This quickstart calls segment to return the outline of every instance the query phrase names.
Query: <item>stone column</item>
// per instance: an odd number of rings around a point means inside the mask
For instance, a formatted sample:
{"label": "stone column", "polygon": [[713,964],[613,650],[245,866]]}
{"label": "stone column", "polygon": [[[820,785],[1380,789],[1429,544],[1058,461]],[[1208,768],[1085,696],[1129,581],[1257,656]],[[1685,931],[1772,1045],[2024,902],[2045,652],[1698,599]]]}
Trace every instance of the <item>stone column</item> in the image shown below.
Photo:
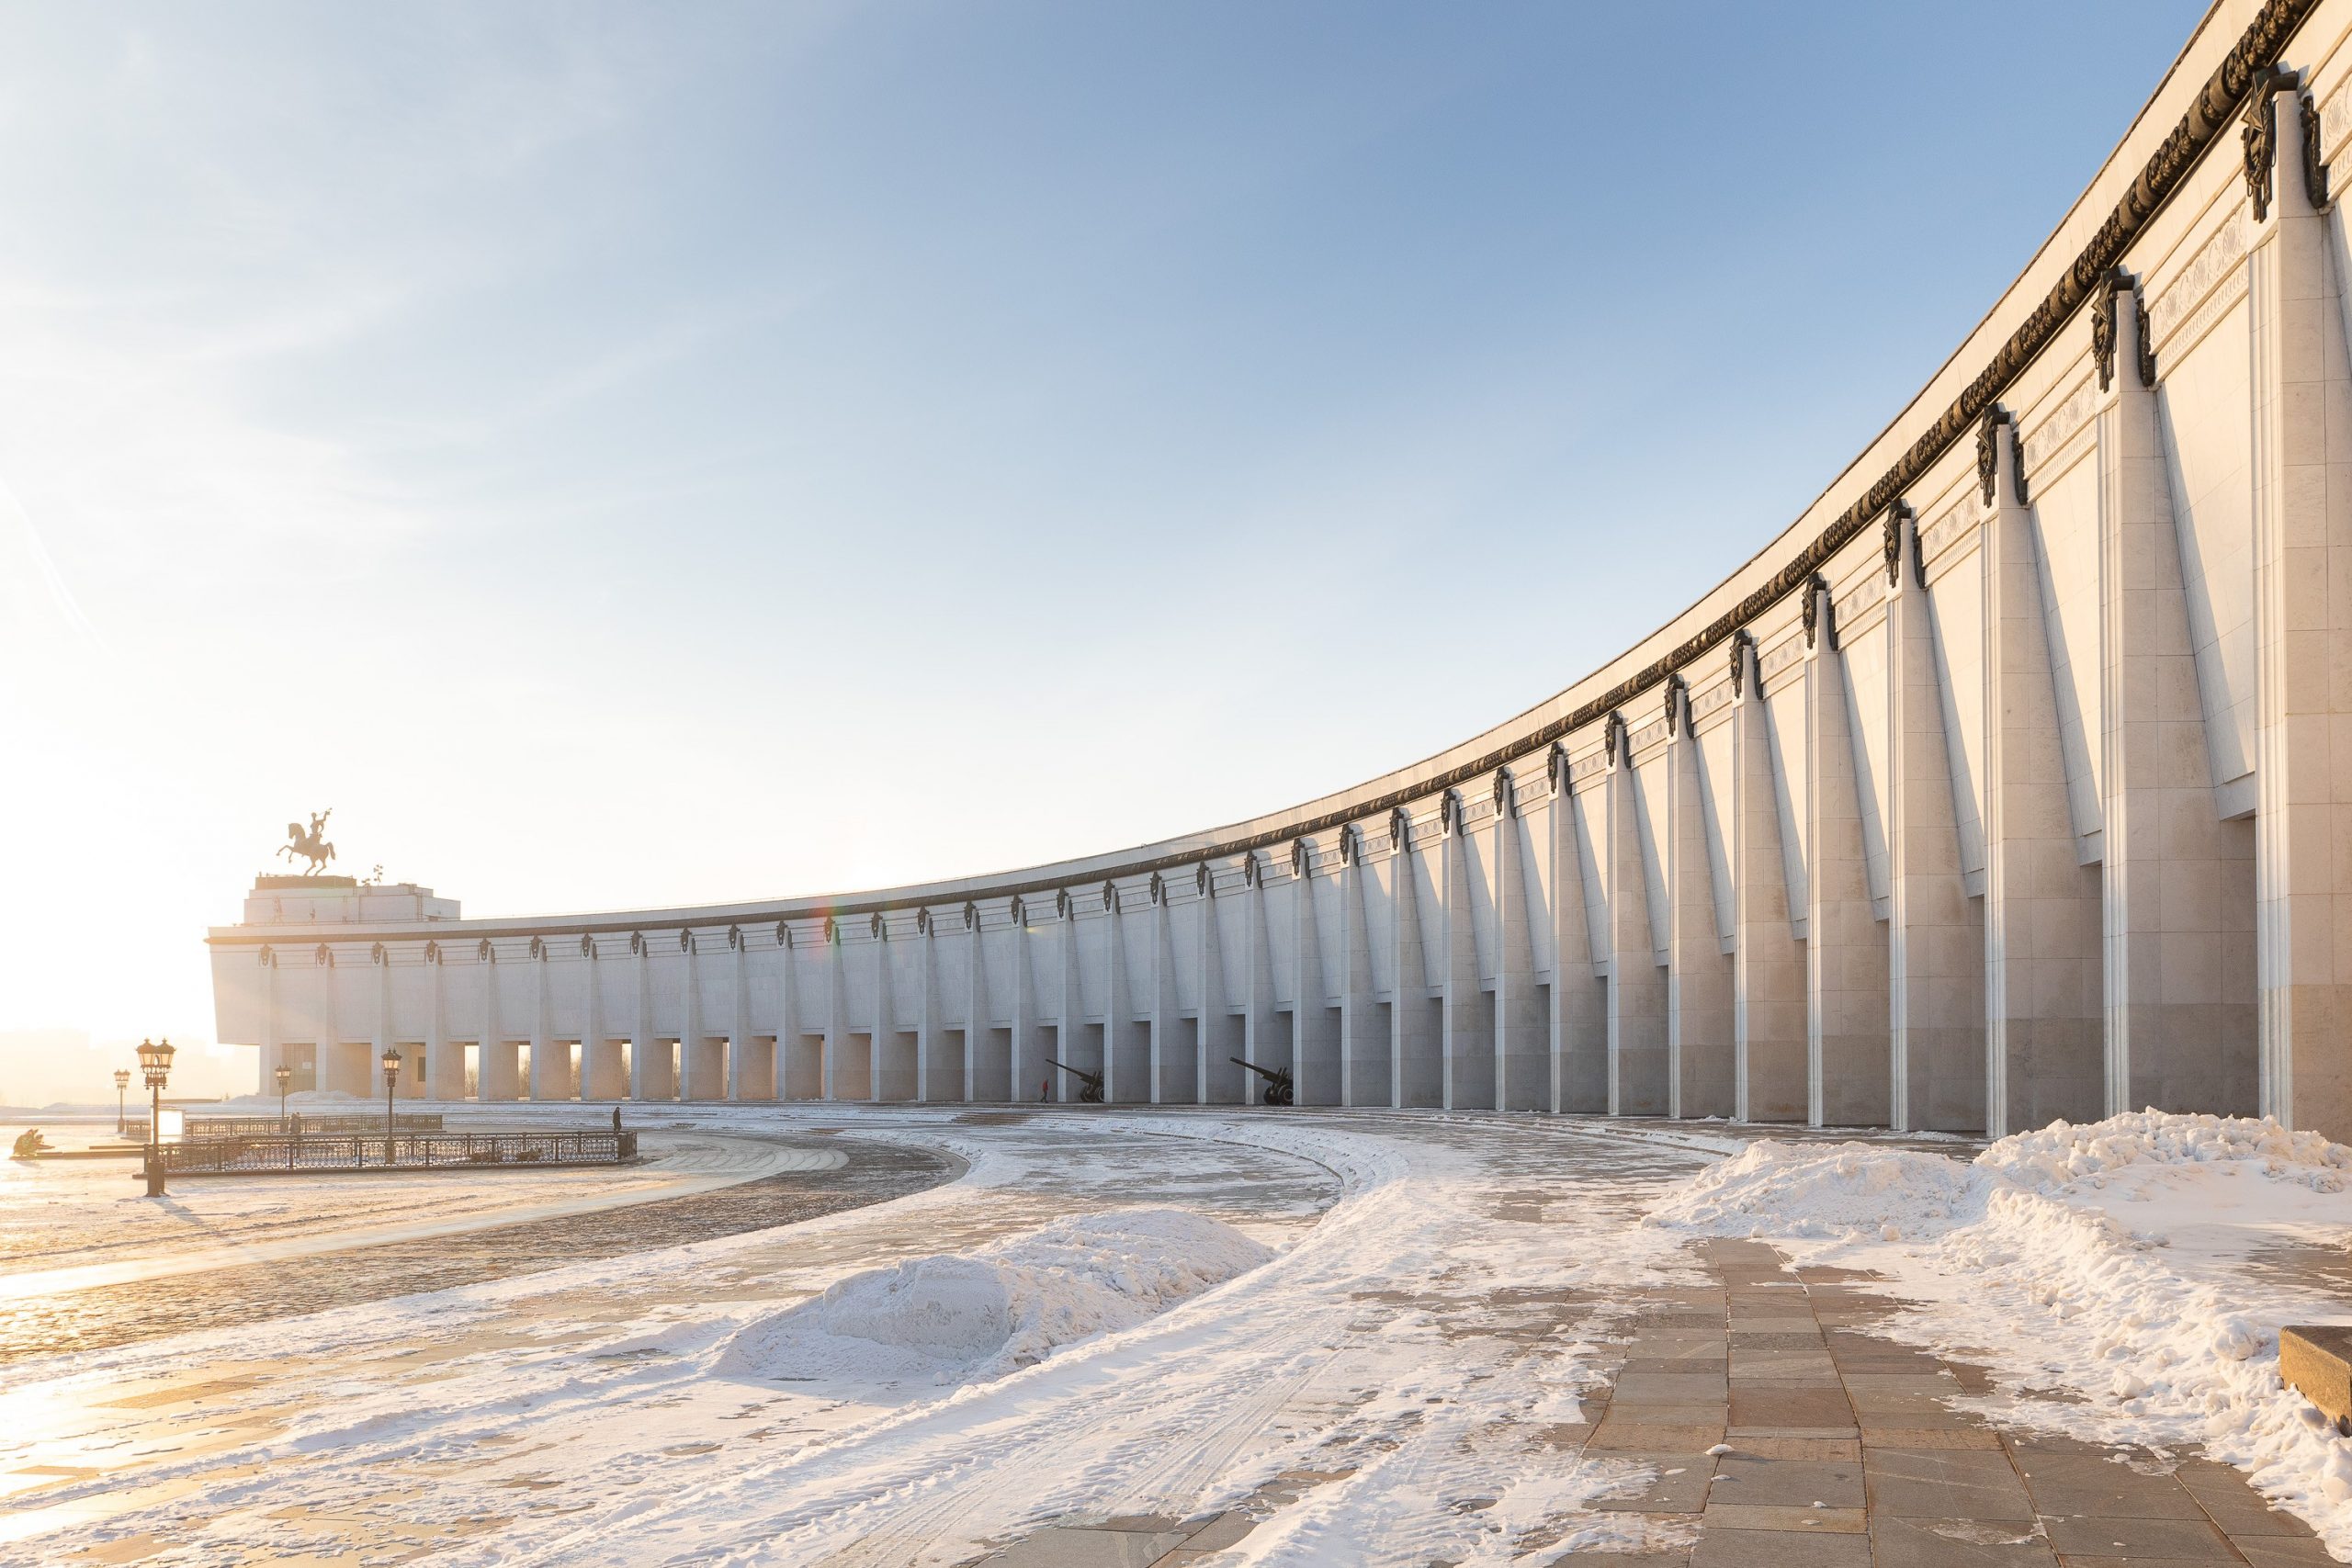
{"label": "stone column", "polygon": [[1483,987],[1469,883],[1472,845],[1464,818],[1466,807],[1458,792],[1449,788],[1442,799],[1437,858],[1440,912],[1442,925],[1440,946],[1446,965],[1442,983],[1442,1102],[1447,1109],[1491,1109],[1494,1105],[1495,1034],[1492,1000]]}
{"label": "stone column", "polygon": [[869,920],[874,996],[874,1013],[867,1060],[866,1089],[864,1098],[870,1101],[902,1100],[914,1098],[912,1063],[902,1056],[897,1018],[897,1000],[887,917],[877,912]]}
{"label": "stone column", "polygon": [[581,1095],[583,1100],[622,1099],[628,1088],[616,1041],[611,1038],[606,1024],[599,953],[594,936],[582,935],[581,946],[585,992],[581,1055]]}
{"label": "stone column", "polygon": [[1060,934],[1053,1058],[1065,1066],[1052,1073],[1054,1098],[1060,1102],[1076,1102],[1083,1085],[1068,1068],[1099,1072],[1102,1065],[1083,1044],[1083,995],[1079,961],[1078,917],[1075,899],[1066,888],[1057,894]]}
{"label": "stone column", "polygon": [[965,1099],[971,1101],[1009,1100],[1015,1097],[1009,1050],[1001,1056],[995,1047],[980,911],[976,902],[967,901],[963,909],[968,960],[966,1003],[967,1028]]}
{"label": "stone column", "polygon": [[[1744,636],[1735,640],[1734,754],[1731,863],[1734,897],[1734,1117],[1746,1122],[1802,1122],[1810,1115],[1808,1011],[1805,991],[1806,959],[1798,927],[1806,902],[1801,891],[1792,897],[1791,867],[1804,864],[1801,845],[1784,841],[1784,822],[1794,823],[1790,784],[1782,778],[1773,726],[1780,721],[1767,697],[1754,642]],[[1802,712],[1801,670],[1795,706]]]}
{"label": "stone column", "polygon": [[2251,115],[2257,130],[2269,113],[2268,167],[2257,167],[2259,228],[2249,262],[2253,347],[2256,671],[2256,911],[2259,961],[2259,1108],[2291,1126],[2352,1138],[2352,435],[2341,309],[2326,254],[2325,231],[2300,164],[2301,95],[2276,77],[2257,85]]}
{"label": "stone column", "polygon": [[1241,1101],[1246,1074],[1227,1059],[1241,1051],[1245,1028],[1237,1027],[1231,990],[1228,985],[1221,924],[1224,917],[1216,893],[1214,869],[1204,863],[1197,870],[1196,886],[1200,898],[1201,945],[1198,953],[1199,1024],[1195,1038],[1196,1101],[1203,1104],[1234,1104]]}
{"label": "stone column", "polygon": [[1991,492],[1984,540],[1987,769],[1985,934],[1986,1131],[1992,1136],[2042,1125],[2053,1118],[2095,1122],[2104,1110],[2104,1055],[2100,998],[2100,892],[2098,868],[2081,866],[2069,801],[2032,524],[2019,488],[2015,427],[2006,411],[1995,410],[1980,434],[1980,466]]}
{"label": "stone column", "polygon": [[1152,954],[1148,1054],[1148,1099],[1153,1105],[1188,1100],[1193,1074],[1184,1061],[1181,1037],[1183,1027],[1168,886],[1159,874],[1154,874],[1149,884],[1149,939]]}
{"label": "stone column", "polygon": [[1105,1077],[1105,1100],[1111,1102],[1148,1102],[1148,1042],[1136,1039],[1122,901],[1115,885],[1106,882],[1102,890],[1105,927],[1103,976],[1104,1019],[1102,1070]]}
{"label": "stone column", "polygon": [[1610,927],[1611,975],[1608,996],[1608,1109],[1611,1115],[1665,1115],[1668,1110],[1666,1034],[1665,972],[1657,962],[1657,941],[1650,911],[1639,782],[1623,719],[1611,715],[1607,793],[1606,897]]}
{"label": "stone column", "polygon": [[1372,959],[1371,914],[1368,901],[1377,885],[1363,866],[1363,833],[1356,824],[1341,829],[1338,878],[1343,964],[1340,1022],[1342,1083],[1340,1103],[1351,1107],[1390,1104],[1389,1028],[1381,1012]]}
{"label": "stone column", "polygon": [[2110,345],[2098,367],[2109,398],[2099,415],[2102,681],[2104,981],[2107,1111],[2144,1109],[2251,1112],[2256,1101],[2256,1000],[2252,969],[2250,825],[2220,820],[2214,796],[2152,353],[2143,347],[2144,307],[2134,280],[2117,275],[2093,306]]}
{"label": "stone column", "polygon": [[1899,504],[1891,512],[1887,623],[1890,779],[1889,868],[1889,979],[1893,1127],[1905,1131],[1976,1131],[1984,1122],[1984,937],[1981,903],[1968,897],[1964,884],[1930,597],[1919,558],[1917,525],[1909,508]]}
{"label": "stone column", "polygon": [[[1584,814],[1594,807],[1574,794],[1571,764],[1564,748],[1555,747],[1549,760],[1551,790],[1547,852],[1552,868],[1553,998],[1550,1014],[1554,1109],[1561,1113],[1595,1114],[1606,1112],[1608,1100],[1608,932],[1605,910],[1596,910],[1588,899],[1588,880],[1600,884],[1599,848],[1586,826]],[[1605,818],[1606,784],[1602,785],[1599,815]]]}
{"label": "stone column", "polygon": [[519,1075],[512,1045],[506,1039],[501,1016],[496,949],[486,938],[477,944],[477,974],[481,989],[481,1021],[477,1049],[477,1099],[485,1102],[514,1099],[519,1091]]}
{"label": "stone column", "polygon": [[1297,1105],[1339,1105],[1341,1101],[1341,1042],[1339,1014],[1327,1005],[1329,994],[1320,937],[1319,917],[1315,904],[1314,879],[1317,851],[1312,840],[1301,839],[1292,846],[1294,910],[1291,987],[1294,998],[1293,1028],[1295,1089]]}
{"label": "stone column", "polygon": [[1049,1072],[1044,1062],[1046,1052],[1043,1043],[1035,1037],[1040,1028],[1036,1016],[1031,935],[1025,902],[1017,895],[1011,901],[1013,946],[1012,1014],[1012,1099],[1017,1101],[1036,1100],[1041,1088],[1049,1086]]}
{"label": "stone column", "polygon": [[1546,1008],[1537,985],[1531,916],[1536,890],[1531,888],[1532,869],[1527,863],[1527,826],[1521,819],[1516,784],[1509,769],[1499,770],[1494,780],[1490,863],[1495,869],[1496,981],[1493,1003],[1495,1105],[1502,1110],[1544,1111],[1551,1108],[1550,1030]]}
{"label": "stone column", "polygon": [[947,1048],[939,991],[933,916],[927,908],[918,910],[916,919],[919,991],[915,1099],[927,1102],[954,1102],[967,1098],[967,1061]]}
{"label": "stone column", "polygon": [[[1266,906],[1265,870],[1258,854],[1253,851],[1243,858],[1247,1006],[1243,1020],[1243,1060],[1254,1066],[1283,1069],[1290,1066],[1289,1040],[1283,1038],[1274,986],[1274,968],[1270,916]],[[1262,1079],[1249,1072],[1239,1084],[1241,1103],[1259,1102]]]}
{"label": "stone column", "polygon": [[836,918],[828,915],[824,924],[825,963],[827,976],[826,1019],[822,1050],[822,1098],[828,1101],[861,1097],[861,1091],[844,1078],[843,1055],[847,1047],[848,1021],[840,923]]}
{"label": "stone column", "polygon": [[825,1087],[825,1055],[822,1043],[810,1047],[808,1035],[808,1015],[804,1000],[805,972],[789,921],[780,919],[777,926],[778,995],[777,1049],[778,1095],[782,1100],[805,1100],[822,1099]]}
{"label": "stone column", "polygon": [[444,954],[437,942],[428,942],[426,948],[429,990],[427,1030],[425,1044],[427,1094],[435,1100],[457,1100],[464,1099],[462,1048],[447,1038]]}
{"label": "stone column", "polygon": [[1391,883],[1394,897],[1393,949],[1394,1001],[1392,1010],[1390,1079],[1394,1107],[1436,1107],[1442,1103],[1443,1090],[1442,1021],[1428,1004],[1432,980],[1422,936],[1422,906],[1413,828],[1408,815],[1399,808],[1391,822]]}
{"label": "stone column", "polygon": [[1718,929],[1704,757],[1694,730],[1688,686],[1675,685],[1667,704],[1668,822],[1660,835],[1666,865],[1669,957],[1667,982],[1668,1114],[1677,1117],[1730,1116],[1735,1107],[1733,964]]}
{"label": "stone column", "polygon": [[1809,1120],[1815,1125],[1886,1125],[1892,1117],[1887,1029],[1890,1015],[1887,935],[1875,918],[1870,887],[1844,658],[1837,649],[1831,597],[1826,583],[1812,587],[1820,620],[1808,652],[1806,688],[1809,788],[1807,948]]}

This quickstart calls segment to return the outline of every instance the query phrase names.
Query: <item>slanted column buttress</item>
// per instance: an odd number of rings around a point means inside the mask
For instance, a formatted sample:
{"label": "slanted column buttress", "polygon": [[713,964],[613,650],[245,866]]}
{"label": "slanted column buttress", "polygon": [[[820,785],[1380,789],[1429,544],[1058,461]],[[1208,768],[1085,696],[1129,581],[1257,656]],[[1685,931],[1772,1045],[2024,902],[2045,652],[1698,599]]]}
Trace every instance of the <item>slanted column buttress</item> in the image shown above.
{"label": "slanted column buttress", "polygon": [[1226,917],[1217,891],[1214,868],[1204,863],[1195,870],[1201,939],[1196,957],[1200,1023],[1195,1034],[1194,1065],[1196,1101],[1204,1104],[1238,1104],[1244,1097],[1246,1074],[1228,1059],[1241,1048],[1247,1025],[1238,1028],[1232,991],[1228,983],[1223,923]]}
{"label": "slanted column buttress", "polygon": [[985,942],[978,903],[967,902],[962,913],[968,963],[965,1001],[964,1099],[968,1102],[1013,1099],[1010,1060],[998,1061],[991,1024],[991,1001],[987,980]]}
{"label": "slanted column buttress", "polygon": [[916,1100],[926,1102],[952,1102],[963,1097],[964,1064],[949,1055],[944,1044],[933,918],[928,908],[918,909],[916,919],[919,997],[916,1060]]}
{"label": "slanted column buttress", "polygon": [[536,936],[530,940],[528,951],[532,978],[533,1010],[529,1043],[530,1057],[527,1093],[533,1101],[569,1097],[559,1093],[568,1077],[553,1061],[554,1050],[549,1036],[549,977],[545,940]]}
{"label": "slanted column buttress", "polygon": [[1168,885],[1161,874],[1154,873],[1148,886],[1148,927],[1151,955],[1150,1006],[1148,1070],[1149,1103],[1181,1102],[1185,1097],[1177,1065],[1181,1055],[1177,1037],[1182,1024]]}
{"label": "slanted column buttress", "polygon": [[582,1100],[619,1099],[625,1088],[613,1057],[613,1043],[608,1037],[598,947],[593,935],[583,934],[580,943],[582,982],[585,992],[580,1055],[580,1093]]}
{"label": "slanted column buttress", "polygon": [[869,1102],[911,1099],[910,1065],[902,1062],[899,1038],[896,989],[887,915],[878,912],[870,917],[868,929],[873,994],[873,1018],[866,1057],[866,1083],[863,1098]]}
{"label": "slanted column buttress", "polygon": [[1818,618],[1810,629],[1806,711],[1809,795],[1807,947],[1809,1119],[1814,1125],[1886,1125],[1890,1119],[1891,1087],[1886,1031],[1889,1018],[1887,937],[1876,917],[1868,875],[1860,790],[1847,660],[1839,648],[1829,584],[1817,579],[1807,590]]}
{"label": "slanted column buttress", "polygon": [[707,1038],[702,991],[702,968],[699,959],[699,939],[692,930],[680,931],[682,996],[680,1038],[677,1055],[675,1097],[681,1100],[723,1097],[724,1074],[712,1072],[709,1058],[711,1041]]}
{"label": "slanted column buttress", "polygon": [[[1791,867],[1802,865],[1801,845],[1784,842],[1784,833],[1793,835],[1795,798],[1783,771],[1757,642],[1743,630],[1734,639],[1732,877],[1734,906],[1734,1117],[1744,1122],[1802,1122],[1809,1116],[1809,1032],[1804,944],[1799,937],[1804,904],[1792,897]],[[1800,684],[1792,705],[1801,713],[1804,699]]]}
{"label": "slanted column buttress", "polygon": [[455,1100],[464,1098],[463,1057],[448,1039],[446,988],[442,949],[437,942],[427,942],[425,952],[428,973],[429,993],[426,1040],[427,1093],[435,1100]]}
{"label": "slanted column buttress", "polygon": [[1489,863],[1495,869],[1495,984],[1492,1000],[1493,1103],[1496,1109],[1531,1111],[1549,1109],[1549,1026],[1537,987],[1531,913],[1532,868],[1528,863],[1527,825],[1521,818],[1517,784],[1509,769],[1502,769],[1493,778]]}
{"label": "slanted column buttress", "polygon": [[1392,969],[1395,995],[1392,1010],[1390,1077],[1394,1107],[1435,1107],[1443,1103],[1442,1003],[1432,996],[1432,976],[1423,936],[1424,897],[1420,876],[1426,857],[1417,852],[1416,830],[1408,814],[1401,807],[1392,814],[1390,830],[1391,885],[1395,913],[1392,932]]}
{"label": "slanted column buttress", "polygon": [[[1256,851],[1243,856],[1246,984],[1246,1007],[1243,1021],[1243,1059],[1253,1066],[1279,1068],[1289,1066],[1288,1042],[1278,1038],[1280,1027],[1275,992],[1272,939],[1264,886],[1266,871]],[[1243,1104],[1259,1100],[1257,1075],[1246,1074],[1240,1087]]]}
{"label": "slanted column buttress", "polygon": [[1015,1100],[1050,1100],[1050,1086],[1042,1043],[1034,1037],[1040,1026],[1036,1014],[1032,934],[1024,900],[1016,895],[1011,901],[1012,970],[1011,1065],[1011,1098]]}
{"label": "slanted column buttress", "polygon": [[1321,916],[1317,904],[1315,877],[1320,856],[1317,843],[1302,838],[1292,845],[1294,911],[1291,986],[1294,1000],[1294,1065],[1295,1102],[1302,1105],[1337,1105],[1341,1103],[1343,1066],[1340,1012],[1329,1006],[1330,991],[1321,937]]}
{"label": "slanted column buttress", "polygon": [[379,1086],[372,1081],[383,1054],[394,1046],[392,998],[389,948],[379,942],[372,945],[370,958],[374,974],[375,1016],[368,1065],[370,1098]]}
{"label": "slanted column buttress", "polygon": [[1442,994],[1442,1102],[1447,1109],[1492,1109],[1495,1104],[1495,1025],[1493,1001],[1483,987],[1470,886],[1473,844],[1465,820],[1467,805],[1458,791],[1448,789],[1441,799],[1437,882],[1442,922],[1441,945],[1444,965]]}
{"label": "slanted column buttress", "polygon": [[2104,1049],[2100,1001],[2100,898],[2098,869],[2081,865],[2068,791],[2033,520],[2023,495],[2016,423],[2005,409],[1994,408],[1979,430],[1979,469],[1990,514],[1984,531],[1986,785],[1984,931],[1986,1132],[1991,1137],[2041,1125],[2055,1117],[2095,1122],[2104,1104]]}
{"label": "slanted column buttress", "polygon": [[2109,394],[2098,417],[2104,716],[2102,736],[2104,1107],[2110,1114],[2143,1108],[2251,1114],[2257,1105],[2256,1002],[2253,969],[2252,823],[2222,820],[2217,807],[2194,649],[2146,310],[2136,278],[2118,271],[2093,299],[2095,331],[2108,344],[2098,367]]}
{"label": "slanted column buttress", "polygon": [[1887,622],[1890,772],[1888,841],[1890,1055],[1892,1126],[1904,1131],[1976,1131],[1984,1122],[1984,938],[1981,904],[1969,897],[1964,880],[1930,595],[1920,558],[1917,518],[1898,501],[1883,520],[1889,585]]}
{"label": "slanted column buttress", "polygon": [[821,1098],[829,1102],[842,1099],[847,1089],[842,1066],[848,1021],[840,922],[837,917],[826,917],[823,933],[825,950],[824,965],[827,978],[821,1070]]}
{"label": "slanted column buttress", "polygon": [[1600,870],[1582,821],[1589,802],[1577,799],[1566,747],[1555,744],[1546,760],[1550,795],[1547,826],[1551,882],[1553,998],[1549,1018],[1552,1108],[1561,1113],[1589,1114],[1606,1111],[1608,1022],[1605,931],[1598,928],[1588,889],[1600,886]]}
{"label": "slanted column buttress", "polygon": [[1101,1070],[1104,1076],[1107,1102],[1147,1102],[1148,1099],[1148,1038],[1137,1038],[1131,971],[1127,957],[1124,901],[1116,885],[1106,882],[1102,889],[1105,925],[1102,993],[1104,999],[1103,1050]]}
{"label": "slanted column buttress", "polygon": [[1734,1107],[1732,964],[1719,929],[1705,766],[1687,683],[1679,674],[1671,679],[1666,705],[1668,822],[1660,835],[1668,895],[1668,961],[1667,976],[1668,1114],[1677,1117],[1729,1116]]}
{"label": "slanted column buttress", "polygon": [[1083,994],[1080,965],[1080,940],[1076,901],[1065,889],[1057,896],[1059,922],[1055,1059],[1065,1066],[1054,1073],[1055,1099],[1064,1101],[1076,1101],[1082,1085],[1067,1068],[1078,1068],[1100,1072],[1100,1062],[1090,1060],[1083,1049]]}
{"label": "slanted column buttress", "polygon": [[1611,973],[1608,995],[1608,1108],[1611,1115],[1664,1115],[1668,1110],[1664,974],[1658,963],[1657,929],[1651,916],[1641,790],[1629,734],[1622,716],[1612,714],[1609,719],[1605,895],[1610,925]]}
{"label": "slanted column buttress", "polygon": [[2253,344],[2256,680],[2256,896],[2258,945],[2258,1102],[2287,1125],[2352,1138],[2352,863],[2343,848],[2352,838],[2352,446],[2342,308],[2319,204],[2327,200],[2323,167],[2315,186],[2302,130],[2310,101],[2290,73],[2259,79],[2249,111],[2249,129],[2270,131],[2249,153],[2258,227],[2248,265]]}
{"label": "slanted column buttress", "polygon": [[1340,1102],[1345,1106],[1387,1105],[1390,1096],[1388,1082],[1388,1032],[1379,1012],[1370,933],[1371,913],[1366,901],[1375,885],[1363,870],[1363,829],[1351,822],[1340,829],[1336,879],[1342,961],[1340,1026],[1341,1082]]}

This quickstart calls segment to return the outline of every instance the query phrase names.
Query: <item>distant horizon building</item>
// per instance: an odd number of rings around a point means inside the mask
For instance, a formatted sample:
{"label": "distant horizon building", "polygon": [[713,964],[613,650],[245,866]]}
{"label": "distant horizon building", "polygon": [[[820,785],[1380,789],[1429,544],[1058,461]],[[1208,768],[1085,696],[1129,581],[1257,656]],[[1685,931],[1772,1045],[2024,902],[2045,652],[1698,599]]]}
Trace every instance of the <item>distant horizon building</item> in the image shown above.
{"label": "distant horizon building", "polygon": [[[276,876],[257,883],[241,924],[210,931],[218,1031],[322,1089],[373,1094],[379,1052],[404,1054],[403,1092],[444,1099],[1074,1100],[1091,1080],[1113,1103],[1237,1103],[1257,1097],[1250,1065],[1292,1075],[1300,1103],[1694,1117],[1993,1133],[2137,1109],[2256,1113],[2352,1139],[2352,254],[2335,193],[2352,180],[2352,0],[2230,0],[2214,10],[2053,236],[1917,395],[1784,533],[1641,643],[1526,714],[1361,786],[1226,828],[1011,873],[872,891],[689,908],[474,921],[426,888]],[[1476,657],[1476,639],[1432,647],[1432,656]]]}

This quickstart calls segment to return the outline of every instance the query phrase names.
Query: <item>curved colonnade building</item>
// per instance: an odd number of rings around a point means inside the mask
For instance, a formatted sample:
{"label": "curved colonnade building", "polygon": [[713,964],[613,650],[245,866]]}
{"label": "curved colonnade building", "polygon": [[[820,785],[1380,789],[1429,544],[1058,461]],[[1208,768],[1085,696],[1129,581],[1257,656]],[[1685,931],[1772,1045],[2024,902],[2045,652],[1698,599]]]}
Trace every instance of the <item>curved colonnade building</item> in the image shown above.
{"label": "curved colonnade building", "polygon": [[2352,186],[2352,0],[2222,0],[2054,236],[1912,403],[1781,537],[1651,637],[1543,705],[1429,761],[1306,805],[1207,833],[1011,874],[835,897],[471,922],[424,890],[265,877],[239,925],[210,931],[219,1035],[294,1066],[297,1086],[371,1094],[381,1050],[408,1055],[403,1091],[442,1098],[990,1100],[1077,1098],[1083,1067],[1115,1102],[1230,1103],[1256,1098],[1238,1058],[1295,1072],[1299,1102],[1699,1116],[1993,1132],[2140,1108],[2256,1112],[2352,1138],[2352,261],[2336,191]]}

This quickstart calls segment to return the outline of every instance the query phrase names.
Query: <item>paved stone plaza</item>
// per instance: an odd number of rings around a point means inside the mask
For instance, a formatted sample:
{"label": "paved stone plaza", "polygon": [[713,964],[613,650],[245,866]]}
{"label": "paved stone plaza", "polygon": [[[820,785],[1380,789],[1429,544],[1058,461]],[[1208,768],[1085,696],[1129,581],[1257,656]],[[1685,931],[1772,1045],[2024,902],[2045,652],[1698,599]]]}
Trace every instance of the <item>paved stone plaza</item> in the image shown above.
{"label": "paved stone plaza", "polygon": [[[2018,1362],[1983,1303],[1939,1318],[1956,1285],[1928,1247],[1889,1276],[1790,1260],[1822,1244],[1699,1235],[1644,1218],[1746,1138],[1722,1126],[1433,1114],[783,1109],[702,1111],[668,1136],[847,1149],[844,1165],[465,1235],[440,1279],[408,1241],[311,1253],[298,1300],[272,1304],[264,1273],[206,1281],[221,1319],[189,1325],[185,1275],[91,1286],[109,1322],[157,1310],[151,1337],[12,1361],[0,1373],[0,1472],[10,1491],[0,1560],[14,1562],[687,1562],[939,1564],[1611,1562],[1623,1565],[2325,1562],[2312,1529],[2188,1441],[2100,1440],[2101,1424],[2137,1433],[2093,1361],[2066,1373]],[[803,1340],[786,1359],[744,1360],[779,1311],[907,1261],[984,1258],[1043,1226],[1169,1209],[1211,1217],[1272,1251],[1224,1286],[993,1370],[839,1354],[843,1339]],[[767,1230],[693,1229],[694,1205],[732,1190],[738,1207],[787,1179],[804,1183],[808,1217]],[[2289,1269],[2260,1287],[2283,1311],[2326,1303],[2326,1278]],[[342,1305],[278,1316],[339,1271],[354,1287]],[[1894,1141],[1884,1155],[1944,1164],[1965,1145]],[[1991,1343],[1951,1343],[1955,1320]]]}

